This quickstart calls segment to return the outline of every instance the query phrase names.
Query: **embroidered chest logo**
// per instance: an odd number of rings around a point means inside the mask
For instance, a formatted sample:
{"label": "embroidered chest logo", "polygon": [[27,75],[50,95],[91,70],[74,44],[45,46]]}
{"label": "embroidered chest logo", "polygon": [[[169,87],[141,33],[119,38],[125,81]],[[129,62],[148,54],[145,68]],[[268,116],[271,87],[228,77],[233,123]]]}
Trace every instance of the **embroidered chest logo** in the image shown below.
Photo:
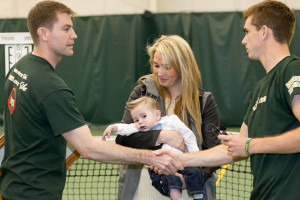
{"label": "embroidered chest logo", "polygon": [[10,112],[11,116],[14,111],[16,103],[16,90],[17,89],[13,88],[9,96],[8,101],[8,108]]}

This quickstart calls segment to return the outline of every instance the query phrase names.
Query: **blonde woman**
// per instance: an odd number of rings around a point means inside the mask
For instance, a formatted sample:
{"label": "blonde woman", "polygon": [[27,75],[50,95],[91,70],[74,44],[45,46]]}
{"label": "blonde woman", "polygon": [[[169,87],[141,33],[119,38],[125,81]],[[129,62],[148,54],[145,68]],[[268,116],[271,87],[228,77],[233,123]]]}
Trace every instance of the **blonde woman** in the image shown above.
{"label": "blonde woman", "polygon": [[[215,133],[206,129],[207,125],[212,123],[219,127],[219,120],[216,103],[212,94],[204,91],[201,87],[201,75],[191,48],[187,42],[179,36],[175,35],[167,36],[163,35],[154,42],[154,44],[147,47],[151,69],[153,73],[142,77],[138,80],[138,84],[132,92],[128,100],[129,102],[142,96],[149,96],[155,98],[159,103],[161,108],[162,116],[175,114],[192,130],[196,137],[198,146],[200,150],[211,148],[220,143]],[[142,170],[142,166],[134,166],[130,165],[120,171],[119,188],[118,199],[126,200],[129,199],[163,199],[164,197],[151,186],[151,182],[148,175],[141,181],[146,170]],[[150,134],[146,134],[142,132],[133,134],[129,136],[118,136],[116,142],[122,145],[136,148],[151,149],[155,149],[159,144],[166,143],[175,148],[184,149],[183,139],[179,134],[174,131],[161,130],[163,131],[154,131]],[[215,199],[214,193],[215,186],[213,172],[218,168],[202,168],[206,182],[204,194],[204,199]],[[133,121],[127,108],[125,108],[122,121],[124,123],[132,123]],[[139,184],[144,184],[143,187],[147,187],[147,193],[137,194],[137,188],[141,188]],[[153,194],[157,195],[154,198]],[[143,172],[141,177],[141,171]]]}

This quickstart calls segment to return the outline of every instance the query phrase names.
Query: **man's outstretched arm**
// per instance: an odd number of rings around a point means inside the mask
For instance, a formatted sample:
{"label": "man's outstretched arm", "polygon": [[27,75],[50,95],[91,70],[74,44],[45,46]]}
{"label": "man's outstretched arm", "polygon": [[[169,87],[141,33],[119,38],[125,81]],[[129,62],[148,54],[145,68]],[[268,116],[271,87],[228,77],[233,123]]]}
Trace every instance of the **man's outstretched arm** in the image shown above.
{"label": "man's outstretched arm", "polygon": [[[245,144],[248,137],[248,129],[247,125],[243,123],[240,130],[240,134],[238,135],[233,135],[229,133],[229,135],[219,135],[218,137],[224,144],[221,144],[209,149],[191,153],[187,153],[180,155],[179,154],[180,159],[185,167],[188,166],[210,167],[214,167],[232,163],[238,161],[243,160],[248,158],[248,157],[245,152]],[[236,140],[240,140],[245,141],[244,145],[239,149],[243,152],[243,156],[238,155],[238,156],[234,155],[232,152],[228,151],[228,146],[224,145],[227,141],[230,137]]]}
{"label": "man's outstretched arm", "polygon": [[136,163],[141,163],[149,165],[155,166],[160,169],[163,173],[167,174],[171,174],[182,168],[181,162],[174,156],[173,157],[167,154],[160,155],[156,155],[155,152],[148,150],[139,150],[126,147],[93,138],[87,125],[83,126],[63,134],[63,136],[81,155],[84,158],[107,163],[123,164]]}

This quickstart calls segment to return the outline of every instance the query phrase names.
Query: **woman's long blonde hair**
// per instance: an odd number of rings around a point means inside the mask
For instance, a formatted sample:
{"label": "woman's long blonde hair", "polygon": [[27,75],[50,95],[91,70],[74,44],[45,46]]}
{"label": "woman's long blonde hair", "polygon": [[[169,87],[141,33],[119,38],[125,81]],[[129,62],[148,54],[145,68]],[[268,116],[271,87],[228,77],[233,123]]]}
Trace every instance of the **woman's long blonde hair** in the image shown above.
{"label": "woman's long blonde hair", "polygon": [[[190,46],[184,39],[179,36],[175,35],[163,35],[155,41],[153,45],[148,45],[147,50],[149,57],[149,62],[151,66],[151,70],[153,71],[154,62],[153,61],[155,52],[161,53],[165,63],[174,68],[181,78],[181,98],[176,102],[175,109],[175,113],[188,127],[189,125],[188,120],[190,116],[194,123],[197,131],[201,139],[202,139],[201,127],[199,121],[201,118],[201,114],[199,98],[199,89],[202,85],[201,75],[192,50]],[[165,101],[166,95],[170,95],[166,88],[162,87],[159,83],[158,78],[154,76],[155,81],[162,99]],[[148,75],[141,77],[141,79],[150,76]]]}

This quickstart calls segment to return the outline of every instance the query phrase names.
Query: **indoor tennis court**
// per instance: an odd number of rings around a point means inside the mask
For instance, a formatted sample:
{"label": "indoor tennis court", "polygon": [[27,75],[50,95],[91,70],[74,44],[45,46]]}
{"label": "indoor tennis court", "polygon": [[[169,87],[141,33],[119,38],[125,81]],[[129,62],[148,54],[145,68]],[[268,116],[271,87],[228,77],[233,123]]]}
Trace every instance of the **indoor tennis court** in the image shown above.
{"label": "indoor tennis court", "polygon": [[[0,0],[0,137],[0,158],[4,156],[5,137],[8,138],[5,158],[0,173],[0,190],[6,190],[6,200],[29,197],[31,188],[37,195],[36,199],[43,195],[48,196],[54,191],[55,199],[70,200],[162,200],[168,198],[155,191],[161,198],[147,194],[147,199],[142,199],[143,192],[155,188],[144,181],[137,182],[135,178],[147,177],[136,167],[133,174],[125,179],[122,199],[118,198],[118,183],[121,165],[103,162],[124,163],[124,159],[138,161],[130,157],[134,153],[122,154],[130,149],[102,142],[101,137],[105,128],[109,125],[118,123],[133,124],[133,119],[126,103],[146,95],[157,101],[161,117],[175,115],[191,130],[199,155],[203,155],[202,149],[217,149],[221,146],[223,158],[214,153],[221,163],[243,160],[222,166],[214,173],[218,176],[215,198],[204,196],[204,200],[246,200],[250,199],[260,200],[279,199],[279,192],[287,196],[286,200],[298,200],[294,196],[298,191],[295,185],[289,182],[300,180],[296,172],[300,170],[300,154],[292,136],[299,136],[300,97],[300,60],[300,1],[292,0],[214,0],[210,1],[184,0],[55,0],[65,9],[48,13],[49,5],[42,13],[46,16],[39,17],[30,9],[43,0]],[[146,143],[136,134],[135,139],[124,139],[122,145],[137,148],[142,142],[153,149],[164,142],[152,141],[153,135]],[[242,136],[224,136],[219,131],[226,127],[228,132],[243,132]],[[269,1],[271,5],[255,10],[253,6]],[[179,136],[175,135],[174,139],[162,136],[165,144],[172,143]],[[54,183],[56,177],[59,181],[49,187],[44,187],[49,179]],[[144,158],[144,163],[160,160],[164,155],[155,159]],[[222,140],[224,145],[220,145],[217,136],[230,138]],[[190,200],[193,195],[203,197],[203,190],[196,194],[188,195]],[[107,144],[105,158],[99,156]],[[45,68],[32,68],[32,63]],[[90,160],[80,157],[79,151]],[[70,143],[74,144],[78,152],[71,147]],[[16,191],[19,185],[24,191]],[[36,83],[33,90],[30,83]],[[209,188],[208,183],[201,186]],[[152,151],[143,151],[152,155]],[[288,145],[281,143],[288,140]],[[209,123],[215,126],[208,128]],[[66,174],[65,188],[63,183]],[[108,141],[114,143],[114,138]],[[182,145],[182,149],[189,147]]]}

